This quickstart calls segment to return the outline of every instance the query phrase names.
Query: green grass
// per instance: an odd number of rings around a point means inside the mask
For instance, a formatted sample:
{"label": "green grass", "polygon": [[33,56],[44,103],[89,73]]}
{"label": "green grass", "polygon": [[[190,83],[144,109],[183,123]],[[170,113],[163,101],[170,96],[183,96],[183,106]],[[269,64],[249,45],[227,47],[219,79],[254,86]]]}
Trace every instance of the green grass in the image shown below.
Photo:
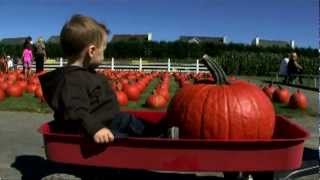
{"label": "green grass", "polygon": [[179,88],[179,86],[177,82],[175,81],[174,77],[171,77],[170,79],[170,83],[169,88],[170,97],[171,99]]}
{"label": "green grass", "polygon": [[288,105],[286,105],[278,103],[273,103],[277,114],[287,116],[287,117],[302,118],[306,116],[312,117],[316,117],[317,116],[317,112],[315,112],[311,109],[309,108],[305,110],[295,109],[290,108]]}
{"label": "green grass", "polygon": [[41,103],[39,99],[30,94],[26,93],[24,93],[22,97],[7,97],[4,101],[0,102],[0,110],[19,111],[37,112],[41,113],[45,113],[52,112],[49,106],[45,103]]}

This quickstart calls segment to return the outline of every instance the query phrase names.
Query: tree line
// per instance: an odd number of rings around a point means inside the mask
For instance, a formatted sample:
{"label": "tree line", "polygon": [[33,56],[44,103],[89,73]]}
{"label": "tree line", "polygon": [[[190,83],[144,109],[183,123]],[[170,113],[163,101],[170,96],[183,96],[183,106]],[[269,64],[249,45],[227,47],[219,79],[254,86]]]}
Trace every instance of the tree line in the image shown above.
{"label": "tree line", "polygon": [[[305,73],[312,74],[317,74],[319,66],[319,53],[317,49],[307,48],[297,48],[293,49],[290,47],[262,47],[251,45],[232,43],[227,44],[203,43],[198,44],[179,41],[169,42],[165,41],[155,42],[127,41],[125,42],[110,42],[105,52],[105,57],[109,58],[113,57],[117,59],[129,59],[138,58],[151,59],[154,61],[170,58],[175,62],[190,62],[194,63],[195,60],[205,54],[215,57],[224,67],[228,73],[266,75],[266,73],[278,71],[278,67],[281,60],[289,53],[293,51],[297,52],[301,60],[301,64],[305,66]],[[10,45],[0,44],[0,52],[5,53],[12,56],[21,57],[22,49],[22,45]],[[46,43],[47,56],[51,58],[63,57],[63,54],[60,45],[56,43]]]}

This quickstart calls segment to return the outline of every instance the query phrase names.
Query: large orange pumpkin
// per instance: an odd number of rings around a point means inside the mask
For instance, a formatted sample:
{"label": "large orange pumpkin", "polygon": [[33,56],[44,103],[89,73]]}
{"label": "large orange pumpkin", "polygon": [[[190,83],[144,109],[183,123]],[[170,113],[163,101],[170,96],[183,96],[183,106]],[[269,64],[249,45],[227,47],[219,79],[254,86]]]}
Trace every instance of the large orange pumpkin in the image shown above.
{"label": "large orange pumpkin", "polygon": [[244,81],[228,81],[226,75],[220,66],[211,58],[205,55],[202,59],[204,63],[208,68],[215,80],[215,84],[196,84],[183,87],[177,92],[170,103],[167,112],[168,122],[170,126],[179,126],[180,138],[225,139],[268,139],[272,138],[275,124],[275,113],[274,108],[269,98],[265,95],[263,91],[255,85]]}

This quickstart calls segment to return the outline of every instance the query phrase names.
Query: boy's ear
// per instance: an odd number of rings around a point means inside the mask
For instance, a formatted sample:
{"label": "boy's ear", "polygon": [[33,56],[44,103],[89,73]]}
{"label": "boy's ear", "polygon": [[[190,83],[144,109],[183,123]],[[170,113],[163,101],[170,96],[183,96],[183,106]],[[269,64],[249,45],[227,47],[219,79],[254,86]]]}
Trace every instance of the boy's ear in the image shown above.
{"label": "boy's ear", "polygon": [[91,59],[94,55],[96,50],[96,46],[94,45],[90,45],[88,49],[88,54]]}

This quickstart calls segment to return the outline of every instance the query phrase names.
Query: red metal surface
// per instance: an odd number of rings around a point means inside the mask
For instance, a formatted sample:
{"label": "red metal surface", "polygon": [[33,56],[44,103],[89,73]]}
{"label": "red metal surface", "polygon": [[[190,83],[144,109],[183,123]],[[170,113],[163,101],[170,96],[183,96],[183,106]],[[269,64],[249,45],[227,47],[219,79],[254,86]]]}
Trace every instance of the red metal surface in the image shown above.
{"label": "red metal surface", "polygon": [[[271,140],[210,140],[188,139],[180,139],[176,140],[161,138],[131,138],[119,140],[107,145],[99,145],[79,135],[62,134],[51,132],[48,124],[43,124],[39,130],[43,135],[44,139],[46,153],[48,159],[56,162],[63,163],[90,166],[122,168],[169,171],[272,171],[289,170],[299,168],[302,162],[303,148],[304,141],[309,137],[309,133],[305,129],[283,117],[277,116],[276,126],[274,136]],[[143,117],[155,123],[160,121],[165,115],[165,113],[159,112],[133,112],[136,116]]]}

